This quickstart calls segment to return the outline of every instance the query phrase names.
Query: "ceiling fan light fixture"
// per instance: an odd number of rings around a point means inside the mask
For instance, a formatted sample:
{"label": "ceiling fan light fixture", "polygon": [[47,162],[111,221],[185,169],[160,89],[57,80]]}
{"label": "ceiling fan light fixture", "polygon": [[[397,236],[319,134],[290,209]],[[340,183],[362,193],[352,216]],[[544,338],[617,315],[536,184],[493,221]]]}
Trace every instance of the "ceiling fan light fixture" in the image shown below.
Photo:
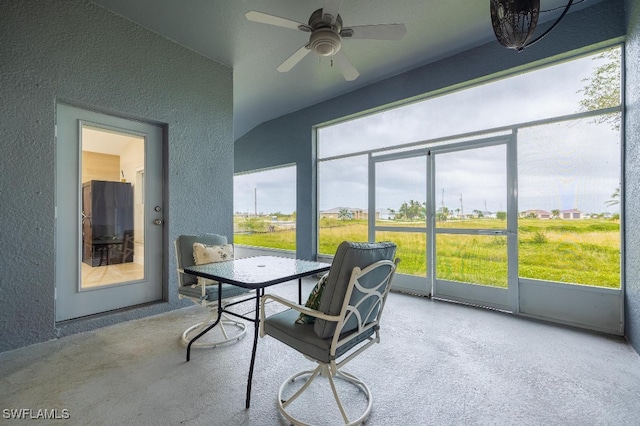
{"label": "ceiling fan light fixture", "polygon": [[314,31],[310,36],[309,45],[312,50],[319,56],[330,56],[335,54],[341,49],[342,43],[340,35],[329,28],[321,28]]}

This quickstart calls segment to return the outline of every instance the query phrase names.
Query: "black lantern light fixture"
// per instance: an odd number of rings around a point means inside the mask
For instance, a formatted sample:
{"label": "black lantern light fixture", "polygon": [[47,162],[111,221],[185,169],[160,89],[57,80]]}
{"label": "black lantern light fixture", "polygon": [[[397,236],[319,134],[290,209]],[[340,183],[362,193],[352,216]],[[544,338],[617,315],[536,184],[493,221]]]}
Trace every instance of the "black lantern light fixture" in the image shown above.
{"label": "black lantern light fixture", "polygon": [[490,10],[493,29],[498,41],[505,47],[519,51],[535,43],[541,39],[555,27],[565,15],[568,11],[574,0],[569,0],[561,15],[547,31],[530,42],[537,25],[540,11],[540,0],[490,0]]}

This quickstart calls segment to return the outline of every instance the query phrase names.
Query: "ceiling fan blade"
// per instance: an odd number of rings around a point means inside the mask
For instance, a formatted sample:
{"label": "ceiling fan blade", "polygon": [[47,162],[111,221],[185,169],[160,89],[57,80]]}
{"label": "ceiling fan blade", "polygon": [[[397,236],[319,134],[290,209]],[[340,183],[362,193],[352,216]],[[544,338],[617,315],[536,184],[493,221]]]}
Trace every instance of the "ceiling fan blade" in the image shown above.
{"label": "ceiling fan blade", "polygon": [[[336,21],[339,11],[339,9],[342,3],[342,0],[324,0],[323,7],[323,21],[327,23],[334,24]],[[327,15],[331,16],[330,20],[326,17]]]}
{"label": "ceiling fan blade", "polygon": [[295,52],[280,65],[277,67],[277,71],[282,72],[287,72],[290,70],[300,61],[311,51],[306,44],[299,49]]}
{"label": "ceiling fan blade", "polygon": [[312,30],[308,25],[298,22],[284,18],[255,11],[250,11],[245,14],[246,18],[251,21],[287,28],[296,30],[300,30],[309,32]]}
{"label": "ceiling fan blade", "polygon": [[341,31],[342,38],[361,39],[390,40],[400,40],[406,35],[407,31],[404,24],[380,24],[378,25],[370,25],[356,26],[345,28]]}
{"label": "ceiling fan blade", "polygon": [[336,63],[341,70],[345,80],[350,81],[357,79],[360,74],[359,73],[352,64],[344,52],[341,50],[335,54],[333,58]]}

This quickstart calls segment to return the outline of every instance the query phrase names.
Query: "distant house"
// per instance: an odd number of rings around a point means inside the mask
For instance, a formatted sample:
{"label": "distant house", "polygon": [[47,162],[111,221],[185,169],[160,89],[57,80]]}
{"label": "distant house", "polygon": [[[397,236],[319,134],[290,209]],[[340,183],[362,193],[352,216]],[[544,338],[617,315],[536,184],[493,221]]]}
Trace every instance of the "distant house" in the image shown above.
{"label": "distant house", "polygon": [[395,218],[395,212],[392,212],[394,211],[387,209],[383,208],[378,211],[376,211],[376,215],[377,219],[386,220],[394,220]]}
{"label": "distant house", "polygon": [[[369,211],[367,210],[363,210],[362,213],[362,218],[366,219],[367,217],[368,219]],[[378,210],[377,212],[376,210],[375,215],[376,220],[378,220],[381,218],[381,214]]]}
{"label": "distant house", "polygon": [[[368,218],[368,210],[357,208],[341,207],[337,207],[328,210],[320,211],[319,214],[320,218],[326,218],[341,219],[340,214],[341,211],[346,210],[351,213],[351,219],[357,220],[366,219]],[[380,213],[376,211],[376,219],[380,219]]]}
{"label": "distant house", "polygon": [[544,210],[534,209],[532,210],[527,210],[521,213],[520,217],[534,217],[538,219],[551,219],[552,216],[550,212]]}
{"label": "distant house", "polygon": [[323,211],[319,211],[320,218],[329,218],[338,219],[341,211],[346,210],[351,213],[351,218],[356,220],[361,219],[366,219],[367,215],[363,209],[355,208],[341,207],[338,207]]}
{"label": "distant house", "polygon": [[560,218],[570,220],[574,220],[583,219],[583,214],[580,210],[574,209],[570,209],[568,210],[564,210],[560,211]]}

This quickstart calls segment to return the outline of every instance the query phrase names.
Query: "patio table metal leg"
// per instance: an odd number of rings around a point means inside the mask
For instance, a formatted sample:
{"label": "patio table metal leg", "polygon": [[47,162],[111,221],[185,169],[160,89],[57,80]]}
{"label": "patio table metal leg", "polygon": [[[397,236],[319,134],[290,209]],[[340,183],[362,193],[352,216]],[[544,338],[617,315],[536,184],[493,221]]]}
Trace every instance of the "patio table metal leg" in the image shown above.
{"label": "patio table metal leg", "polygon": [[220,322],[222,315],[223,310],[222,301],[222,287],[221,283],[218,283],[218,315],[216,321],[212,323],[212,324],[197,335],[192,339],[190,341],[187,346],[187,350],[186,361],[189,362],[190,360],[190,353],[192,344],[209,331],[213,328]]}
{"label": "patio table metal leg", "polygon": [[254,368],[259,330],[259,316],[260,302],[261,298],[264,294],[264,289],[258,289],[257,292],[255,313],[256,313],[254,325],[254,339],[249,373],[247,386],[246,401],[246,409],[250,408],[251,391],[252,383],[252,379]]}

